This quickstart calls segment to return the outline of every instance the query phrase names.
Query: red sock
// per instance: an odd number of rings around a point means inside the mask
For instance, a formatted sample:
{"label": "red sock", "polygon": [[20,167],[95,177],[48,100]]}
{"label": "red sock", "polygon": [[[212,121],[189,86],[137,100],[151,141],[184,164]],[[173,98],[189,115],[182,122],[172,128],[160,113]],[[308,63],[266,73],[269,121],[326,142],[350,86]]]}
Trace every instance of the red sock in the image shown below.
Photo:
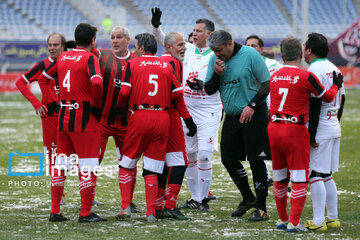
{"label": "red sock", "polygon": [[135,167],[132,171],[132,177],[133,181],[132,181],[131,196],[131,200],[132,202],[135,187],[136,183],[137,171],[137,167]]}
{"label": "red sock", "polygon": [[63,171],[56,169],[54,169],[54,172],[52,176],[51,177],[51,214],[59,214],[61,211],[60,206],[61,200],[61,196],[62,198],[64,188],[64,184],[66,177]]}
{"label": "red sock", "polygon": [[306,183],[293,183],[293,186],[291,194],[291,199],[290,201],[291,205],[290,222],[295,226],[297,226],[299,222],[300,216],[303,210],[305,204],[308,186],[308,184]]}
{"label": "red sock", "polygon": [[171,210],[175,208],[176,206],[177,198],[180,191],[181,185],[179,184],[170,184],[167,186],[166,193],[166,205],[165,205],[167,209]]}
{"label": "red sock", "polygon": [[160,211],[163,210],[163,204],[165,192],[165,189],[163,188],[158,187],[158,189],[156,201],[156,210]]}
{"label": "red sock", "polygon": [[145,183],[145,190],[146,200],[147,210],[146,214],[148,217],[151,213],[152,214],[155,216],[155,204],[157,196],[158,190],[158,184],[157,175],[155,174],[151,175],[148,175],[144,177]]}
{"label": "red sock", "polygon": [[122,202],[122,209],[125,209],[130,206],[131,200],[132,185],[133,180],[132,175],[132,169],[128,169],[121,167],[119,170],[119,183],[121,196]]}
{"label": "red sock", "polygon": [[289,218],[287,211],[287,201],[288,183],[274,181],[274,193],[277,210],[279,215],[279,219],[282,221],[286,221],[290,219]]}
{"label": "red sock", "polygon": [[80,181],[79,186],[81,201],[81,203],[80,216],[84,217],[88,216],[91,212],[92,205],[94,200],[96,187],[96,180],[97,178],[95,174],[91,172],[88,172],[83,174],[79,171],[79,177]]}

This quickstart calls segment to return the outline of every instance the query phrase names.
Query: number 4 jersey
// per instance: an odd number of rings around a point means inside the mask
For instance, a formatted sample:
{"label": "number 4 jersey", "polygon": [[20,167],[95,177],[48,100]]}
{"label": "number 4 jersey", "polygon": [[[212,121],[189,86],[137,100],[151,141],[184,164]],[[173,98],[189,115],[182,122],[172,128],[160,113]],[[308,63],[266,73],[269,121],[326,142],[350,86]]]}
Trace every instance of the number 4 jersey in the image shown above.
{"label": "number 4 jersey", "polygon": [[300,69],[295,66],[285,65],[284,67],[272,75],[270,81],[270,94],[271,98],[270,113],[271,122],[293,123],[304,124],[308,122],[309,104],[310,94],[312,93],[316,96],[327,102],[332,101],[337,93],[338,88],[334,85],[327,91],[314,74]]}
{"label": "number 4 jersey", "polygon": [[[59,131],[78,132],[86,132],[98,130],[98,124],[95,115],[92,113],[94,108],[101,109],[102,99],[102,80],[100,71],[99,62],[95,55],[86,51],[83,49],[73,49],[75,50],[64,52],[59,55],[56,62],[51,65],[45,71],[39,80],[40,86],[44,96],[45,91],[54,75],[58,74],[59,86],[60,111],[59,118]],[[45,97],[50,103],[54,100],[47,93]]]}

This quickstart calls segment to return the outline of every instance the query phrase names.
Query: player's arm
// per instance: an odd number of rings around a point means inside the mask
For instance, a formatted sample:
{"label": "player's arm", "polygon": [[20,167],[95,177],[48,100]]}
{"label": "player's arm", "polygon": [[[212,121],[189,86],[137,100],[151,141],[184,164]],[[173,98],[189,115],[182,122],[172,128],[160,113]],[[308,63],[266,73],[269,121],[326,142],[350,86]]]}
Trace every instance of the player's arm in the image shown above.
{"label": "player's arm", "polygon": [[38,99],[37,99],[35,95],[31,93],[32,92],[28,89],[27,84],[29,84],[37,80],[37,79],[45,68],[45,64],[42,60],[35,65],[27,72],[20,77],[16,82],[16,85],[19,90],[22,94],[32,105],[36,111],[36,114],[38,114],[42,115],[46,113],[47,109],[45,105]]}
{"label": "player's arm", "polygon": [[205,82],[204,87],[206,94],[211,95],[215,93],[219,90],[220,86],[220,80],[223,70],[224,72],[225,66],[224,62],[219,59],[217,59],[214,54],[210,59],[208,65],[207,73]]}
{"label": "player's arm", "polygon": [[117,106],[122,109],[125,105],[129,97],[131,90],[132,85],[131,84],[130,82],[131,78],[131,71],[130,62],[128,62],[126,68],[125,76],[123,82],[121,83],[121,87],[118,98],[117,102]]}
{"label": "player's arm", "polygon": [[161,23],[162,24],[160,20],[161,19],[162,11],[159,9],[161,8],[153,8],[151,9],[152,13],[151,23],[153,27],[153,35],[154,35],[157,42],[158,43],[162,46],[164,47],[165,34],[160,27]]}
{"label": "player's arm", "polygon": [[185,104],[183,96],[172,101],[174,102],[175,108],[179,114],[183,119],[185,123],[185,124],[189,131],[187,134],[187,136],[193,137],[196,133],[197,131],[197,127],[192,118]]}
{"label": "player's arm", "polygon": [[171,78],[171,98],[173,102],[177,100],[179,98],[183,98],[184,93],[183,90],[183,89],[180,84],[176,77],[172,73],[170,74]]}
{"label": "player's arm", "polygon": [[330,89],[326,91],[325,87],[321,84],[318,78],[312,73],[309,74],[309,79],[308,79],[314,90],[311,90],[315,95],[323,100],[323,101],[328,102],[332,102],[336,95],[338,90],[341,88],[343,81],[343,77],[341,73],[340,72],[337,76],[335,71],[333,71],[333,84]]}
{"label": "player's arm", "polygon": [[42,93],[44,104],[52,105],[55,101],[56,104],[58,100],[58,98],[53,92],[51,89],[50,81],[55,81],[55,77],[57,74],[57,68],[56,61],[54,61],[48,68],[44,70],[38,79],[39,85]]}
{"label": "player's arm", "polygon": [[345,94],[342,94],[341,97],[341,102],[340,107],[338,111],[338,120],[340,123],[340,120],[342,116],[343,111],[345,102]]}
{"label": "player's arm", "polygon": [[317,128],[318,126],[320,113],[322,100],[318,98],[314,97],[312,97],[310,98],[309,107],[309,126],[308,130],[310,135],[310,143],[312,147],[318,147],[318,144],[315,139],[316,137]]}
{"label": "player's arm", "polygon": [[93,55],[89,57],[88,64],[88,70],[89,72],[92,89],[92,93],[93,101],[91,105],[97,109],[100,109],[102,105],[103,82],[102,79],[100,69],[99,62]]}

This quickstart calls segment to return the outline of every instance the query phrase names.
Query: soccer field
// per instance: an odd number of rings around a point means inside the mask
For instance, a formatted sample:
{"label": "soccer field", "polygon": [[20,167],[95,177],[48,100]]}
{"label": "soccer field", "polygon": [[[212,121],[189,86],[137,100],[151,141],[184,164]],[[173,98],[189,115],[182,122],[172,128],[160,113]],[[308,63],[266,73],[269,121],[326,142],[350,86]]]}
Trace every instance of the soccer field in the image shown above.
{"label": "soccer field", "polygon": [[[140,212],[133,215],[130,221],[119,221],[114,218],[120,209],[121,201],[118,180],[118,172],[115,148],[113,140],[109,141],[103,164],[111,170],[111,175],[98,177],[97,194],[97,199],[106,205],[94,207],[93,211],[108,219],[108,222],[90,223],[78,223],[78,219],[80,198],[78,188],[78,177],[72,176],[68,177],[65,186],[65,202],[62,206],[62,212],[72,220],[67,222],[52,223],[48,221],[50,210],[50,177],[45,175],[45,162],[43,176],[8,176],[8,154],[16,151],[20,153],[42,153],[43,149],[42,143],[41,122],[32,107],[21,94],[0,94],[0,217],[2,221],[0,229],[0,239],[156,239],[262,239],[360,239],[360,190],[359,186],[360,180],[359,168],[360,152],[360,89],[346,89],[347,94],[344,112],[341,121],[342,129],[340,167],[339,172],[333,175],[338,187],[339,211],[339,216],[342,226],[340,230],[329,229],[326,233],[287,233],[282,230],[275,230],[275,223],[278,218],[276,210],[273,192],[273,187],[269,188],[268,203],[269,220],[265,222],[248,222],[251,210],[241,218],[231,218],[231,213],[237,206],[241,198],[239,193],[220,161],[219,153],[215,158],[213,168],[213,181],[211,189],[218,199],[209,203],[212,212],[188,211],[183,212],[193,220],[181,221],[170,219],[164,219],[152,224],[147,223],[145,215],[146,209],[145,204],[144,183],[141,173],[142,162],[139,161],[137,183],[134,198]],[[39,172],[39,160],[35,157],[24,157],[16,156],[11,159],[12,173],[27,172]],[[312,215],[310,195],[309,194],[301,220],[311,219]],[[182,204],[190,195],[185,179],[179,198],[178,203]],[[251,180],[251,171],[247,170]]]}

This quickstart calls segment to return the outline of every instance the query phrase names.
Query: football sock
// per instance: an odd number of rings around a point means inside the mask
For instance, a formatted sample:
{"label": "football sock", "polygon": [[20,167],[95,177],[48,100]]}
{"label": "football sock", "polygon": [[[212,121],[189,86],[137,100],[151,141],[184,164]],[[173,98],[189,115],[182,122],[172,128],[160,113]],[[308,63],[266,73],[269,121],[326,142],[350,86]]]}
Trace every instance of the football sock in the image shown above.
{"label": "football sock", "polygon": [[167,209],[171,210],[175,208],[176,206],[177,198],[181,188],[181,185],[177,184],[169,184],[166,189],[166,205],[165,205]]}
{"label": "football sock", "polygon": [[338,218],[338,206],[337,191],[337,187],[335,181],[334,181],[332,176],[330,176],[324,179],[324,183],[326,190],[326,201],[327,215],[329,219],[333,219]]}
{"label": "football sock", "polygon": [[151,175],[148,175],[144,176],[145,184],[145,190],[146,202],[147,210],[146,214],[148,217],[151,213],[152,214],[155,216],[155,204],[157,196],[158,190],[158,184],[157,175],[155,174]]}
{"label": "football sock", "polygon": [[267,211],[266,206],[266,201],[268,189],[268,183],[267,170],[266,165],[264,161],[250,161],[250,165],[253,176],[254,187],[257,199],[256,208],[262,210],[266,212]]}
{"label": "football sock", "polygon": [[131,169],[127,169],[122,167],[120,168],[119,169],[119,183],[121,196],[122,202],[122,209],[125,209],[130,206],[131,200],[131,195],[133,183],[132,171],[134,171]]}
{"label": "football sock", "polygon": [[59,214],[61,211],[60,207],[61,199],[64,191],[64,185],[66,177],[63,171],[56,169],[54,169],[54,172],[52,176],[51,177],[51,214]]}
{"label": "football sock", "polygon": [[135,188],[136,182],[137,172],[137,168],[135,165],[135,167],[132,171],[132,181],[131,192],[131,196],[130,200],[132,201]]}
{"label": "football sock", "polygon": [[188,153],[188,156],[189,164],[186,170],[186,176],[190,192],[191,192],[191,196],[195,201],[199,201],[201,200],[199,195],[198,178],[197,153]]}
{"label": "football sock", "polygon": [[256,198],[252,192],[252,191],[248,182],[248,177],[246,171],[240,162],[241,167],[237,169],[233,175],[231,175],[232,178],[235,184],[241,193],[244,202],[253,203],[256,199]]}
{"label": "football sock", "polygon": [[310,188],[312,204],[313,214],[313,220],[315,225],[320,226],[325,220],[325,207],[326,195],[326,191],[323,179],[322,177],[312,177],[314,178],[310,178]]}
{"label": "football sock", "polygon": [[202,201],[203,199],[208,197],[208,193],[210,189],[211,180],[212,176],[212,165],[211,161],[199,161],[198,164],[198,175],[199,197],[199,201]]}
{"label": "football sock", "polygon": [[288,187],[288,183],[274,181],[274,193],[277,210],[279,215],[279,219],[282,221],[286,221],[290,219],[289,218],[287,210],[287,201],[288,195],[287,197]]}
{"label": "football sock", "polygon": [[91,212],[91,210],[95,195],[96,183],[96,178],[97,178],[95,174],[91,172],[87,172],[86,174],[79,172],[79,177],[80,181],[79,186],[81,201],[81,203],[80,216],[84,217],[89,215]]}
{"label": "football sock", "polygon": [[165,189],[163,188],[158,187],[156,202],[155,205],[156,203],[156,209],[157,211],[161,211],[163,208],[163,204],[165,192]]}
{"label": "football sock", "polygon": [[305,204],[308,185],[307,183],[301,183],[293,182],[293,186],[291,194],[291,198],[290,202],[291,206],[290,221],[295,227],[299,224],[300,216],[303,210]]}

